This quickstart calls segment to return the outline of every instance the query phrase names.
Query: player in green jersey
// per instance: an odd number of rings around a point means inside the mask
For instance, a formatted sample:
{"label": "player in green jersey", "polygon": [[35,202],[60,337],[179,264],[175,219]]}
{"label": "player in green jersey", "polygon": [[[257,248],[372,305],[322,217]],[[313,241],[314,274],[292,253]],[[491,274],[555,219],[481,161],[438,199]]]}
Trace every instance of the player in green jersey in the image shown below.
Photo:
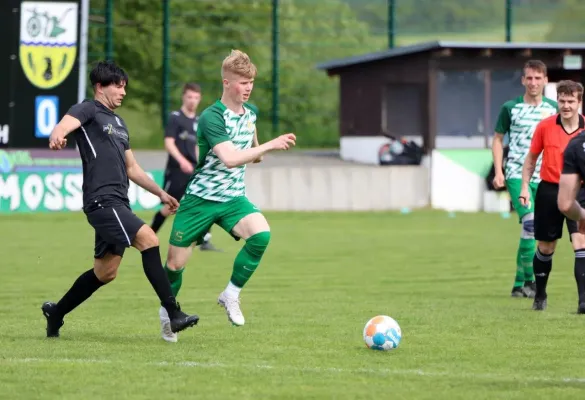
{"label": "player in green jersey", "polygon": [[[222,66],[223,93],[221,99],[203,111],[200,117],[197,133],[199,156],[195,170],[190,180],[175,217],[170,238],[170,244],[165,267],[174,293],[177,294],[181,286],[184,268],[191,254],[193,242],[199,244],[213,223],[217,224],[236,239],[246,241],[235,259],[231,276],[226,288],[218,297],[218,304],[225,308],[229,321],[238,326],[244,325],[245,320],[240,308],[239,294],[258,266],[270,240],[270,227],[258,208],[247,199],[244,180],[246,164],[259,161],[266,152],[277,150],[286,150],[295,145],[296,137],[293,133],[284,134],[262,145],[258,144],[256,126],[258,110],[248,103],[257,71],[247,54],[234,49],[224,60]],[[170,342],[177,342],[177,335],[171,331],[166,311],[161,307],[159,314],[163,339]]]}
{"label": "player in green jersey", "polygon": [[[529,151],[534,130],[537,124],[542,120],[556,113],[558,109],[556,101],[543,96],[544,88],[548,82],[546,65],[538,60],[529,60],[524,66],[523,70],[522,83],[525,88],[525,94],[503,104],[501,108],[495,130],[492,146],[493,158],[495,173],[493,184],[496,189],[506,187],[508,191],[522,227],[520,240],[516,260],[516,274],[511,296],[516,297],[524,297],[533,298],[535,294],[535,289],[533,267],[533,259],[535,251],[534,226],[534,201],[527,207],[522,206],[519,199],[522,183],[522,169],[525,158]],[[541,157],[539,157],[534,173],[530,181],[530,189],[534,199],[540,178]],[[509,141],[509,150],[503,172],[503,145],[504,135]]]}

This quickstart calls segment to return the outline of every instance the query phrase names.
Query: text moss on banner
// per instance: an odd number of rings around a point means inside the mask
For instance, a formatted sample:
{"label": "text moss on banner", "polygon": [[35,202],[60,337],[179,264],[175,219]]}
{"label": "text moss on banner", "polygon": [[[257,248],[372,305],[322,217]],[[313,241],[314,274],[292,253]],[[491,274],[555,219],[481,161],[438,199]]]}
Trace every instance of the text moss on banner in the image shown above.
{"label": "text moss on banner", "polygon": [[[83,179],[81,171],[50,171],[28,172],[21,171],[17,172],[0,174],[0,213],[23,212],[79,211],[82,209],[82,187]],[[157,209],[160,204],[160,199],[134,184],[130,181],[129,195],[130,205],[134,211]],[[160,186],[163,182],[163,170],[158,170],[146,171]]]}

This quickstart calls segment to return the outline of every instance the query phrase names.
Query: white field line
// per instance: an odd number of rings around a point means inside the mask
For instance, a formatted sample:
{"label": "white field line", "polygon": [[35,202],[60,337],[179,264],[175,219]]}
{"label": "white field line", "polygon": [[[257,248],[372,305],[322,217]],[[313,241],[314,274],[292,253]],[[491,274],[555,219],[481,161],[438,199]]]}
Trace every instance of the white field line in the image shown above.
{"label": "white field line", "polygon": [[168,367],[214,369],[226,369],[245,370],[260,369],[287,372],[330,374],[362,374],[384,376],[408,376],[439,377],[474,380],[505,381],[522,383],[535,382],[564,383],[576,383],[585,384],[585,378],[571,377],[527,376],[505,374],[452,372],[428,371],[417,369],[390,369],[356,368],[299,367],[262,364],[233,364],[187,361],[127,362],[122,360],[65,358],[50,359],[44,358],[0,358],[0,364],[27,364],[36,363],[59,364],[83,364],[88,365],[107,364],[138,365]]}

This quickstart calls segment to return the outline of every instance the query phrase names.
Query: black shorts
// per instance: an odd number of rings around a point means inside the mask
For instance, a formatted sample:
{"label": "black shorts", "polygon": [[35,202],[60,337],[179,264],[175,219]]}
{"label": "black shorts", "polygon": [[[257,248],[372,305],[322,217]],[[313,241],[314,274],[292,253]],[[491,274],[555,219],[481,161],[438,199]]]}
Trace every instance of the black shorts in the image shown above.
{"label": "black shorts", "polygon": [[167,169],[164,176],[163,190],[176,199],[179,200],[181,199],[186,189],[188,183],[190,179],[191,175],[183,173],[181,170]]}
{"label": "black shorts", "polygon": [[138,231],[145,223],[133,213],[129,206],[121,202],[113,202],[97,201],[85,210],[86,216],[88,221],[95,231],[95,243],[94,258],[102,258],[109,253],[116,255],[123,256],[126,248],[130,247]]}
{"label": "black shorts", "polygon": [[[558,192],[559,188],[558,184],[542,181],[538,185],[535,201],[534,223],[535,235],[536,240],[547,242],[551,242],[562,238],[563,224],[566,224],[569,235],[578,232],[577,222],[569,219],[559,211],[557,203]],[[582,187],[577,199],[582,206],[585,202],[585,193]]]}

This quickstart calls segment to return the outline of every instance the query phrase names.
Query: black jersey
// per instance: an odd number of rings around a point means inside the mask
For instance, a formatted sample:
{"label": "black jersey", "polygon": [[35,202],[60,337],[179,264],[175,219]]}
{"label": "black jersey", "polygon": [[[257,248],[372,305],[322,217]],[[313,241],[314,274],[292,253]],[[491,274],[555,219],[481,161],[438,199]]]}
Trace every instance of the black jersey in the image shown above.
{"label": "black jersey", "polygon": [[[198,116],[191,118],[186,116],[180,109],[172,112],[165,130],[165,137],[171,137],[175,139],[175,144],[181,154],[195,166],[197,162],[196,158],[195,149],[197,138],[196,134],[198,122]],[[179,163],[169,154],[166,167],[169,170],[180,170]]]}
{"label": "black jersey", "polygon": [[118,199],[128,204],[128,198],[129,180],[127,175],[125,150],[130,149],[128,129],[122,118],[96,100],[86,100],[81,103],[72,106],[67,113],[81,122],[81,126],[73,133],[78,146],[82,162],[83,174],[83,201],[84,209],[92,202],[110,199],[114,200]]}
{"label": "black jersey", "polygon": [[585,133],[581,133],[572,139],[567,145],[563,154],[563,165],[562,174],[579,174],[581,180],[585,180]]}

